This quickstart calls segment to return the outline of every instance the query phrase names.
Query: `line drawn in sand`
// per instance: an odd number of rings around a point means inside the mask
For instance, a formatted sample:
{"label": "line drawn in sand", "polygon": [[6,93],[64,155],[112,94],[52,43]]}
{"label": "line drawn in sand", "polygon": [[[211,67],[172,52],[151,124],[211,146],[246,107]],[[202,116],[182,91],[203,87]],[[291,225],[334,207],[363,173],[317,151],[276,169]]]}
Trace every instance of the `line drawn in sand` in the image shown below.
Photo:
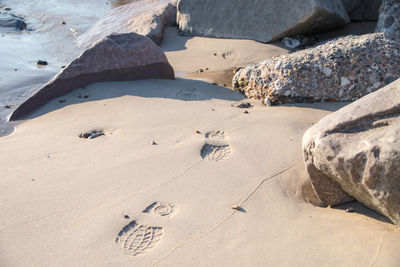
{"label": "line drawn in sand", "polygon": [[174,213],[176,209],[175,205],[165,202],[161,202],[155,201],[157,202],[154,202],[150,205],[144,210],[143,209],[143,213],[150,213],[154,215],[169,217],[174,214]]}
{"label": "line drawn in sand", "polygon": [[148,226],[140,225],[134,220],[124,227],[119,233],[116,239],[116,243],[120,246],[123,252],[132,256],[140,255],[146,253],[157,245],[161,239],[163,234],[163,227]]}

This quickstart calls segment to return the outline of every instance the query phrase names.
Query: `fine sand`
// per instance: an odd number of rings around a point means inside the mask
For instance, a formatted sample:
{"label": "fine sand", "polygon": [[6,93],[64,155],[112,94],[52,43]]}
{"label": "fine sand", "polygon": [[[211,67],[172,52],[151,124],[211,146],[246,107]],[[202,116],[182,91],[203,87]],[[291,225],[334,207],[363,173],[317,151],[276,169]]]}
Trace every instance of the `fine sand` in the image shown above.
{"label": "fine sand", "polygon": [[[304,202],[301,193],[306,176],[302,160],[301,139],[304,132],[321,118],[345,105],[341,103],[322,103],[305,105],[286,105],[268,108],[255,101],[244,99],[243,95],[211,82],[221,80],[219,73],[287,51],[275,45],[265,45],[250,41],[178,37],[175,29],[169,28],[162,46],[179,77],[175,80],[156,80],[97,83],[52,101],[26,118],[13,134],[0,139],[0,266],[356,266],[399,266],[400,233],[398,228],[379,215],[355,203],[335,208],[318,208]],[[105,134],[94,139],[85,139],[78,136],[94,129]],[[236,105],[251,102],[253,107],[244,110]],[[196,70],[208,68],[203,77],[196,76]],[[357,212],[345,212],[350,206]]]}

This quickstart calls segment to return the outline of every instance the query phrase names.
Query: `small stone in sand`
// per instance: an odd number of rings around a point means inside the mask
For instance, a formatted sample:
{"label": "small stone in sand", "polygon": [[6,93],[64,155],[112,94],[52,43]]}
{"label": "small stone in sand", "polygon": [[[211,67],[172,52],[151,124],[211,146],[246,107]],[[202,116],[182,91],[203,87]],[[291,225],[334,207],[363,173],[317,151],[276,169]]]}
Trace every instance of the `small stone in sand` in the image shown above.
{"label": "small stone in sand", "polygon": [[242,211],[244,209],[238,205],[233,205],[231,208],[238,211]]}
{"label": "small stone in sand", "polygon": [[246,109],[244,108],[248,109],[246,108],[251,108],[252,107],[251,103],[247,103],[249,102],[245,103],[242,103],[237,105],[236,107]]}
{"label": "small stone in sand", "polygon": [[48,65],[48,62],[43,60],[38,60],[37,63],[37,65],[43,65],[41,66]]}
{"label": "small stone in sand", "polygon": [[198,134],[202,134],[201,133],[199,130],[196,130],[197,135]]}
{"label": "small stone in sand", "polygon": [[67,66],[61,66],[61,68],[65,68]]}
{"label": "small stone in sand", "polygon": [[124,215],[125,220],[126,219],[129,219],[131,217],[128,215]]}
{"label": "small stone in sand", "polygon": [[205,71],[202,69],[200,69],[196,72],[201,73]]}
{"label": "small stone in sand", "polygon": [[158,143],[154,141],[152,141],[152,145],[158,145]]}
{"label": "small stone in sand", "polygon": [[5,7],[4,10],[9,11],[12,9],[8,7]]}
{"label": "small stone in sand", "polygon": [[67,23],[64,21],[62,21],[61,24],[64,25]]}
{"label": "small stone in sand", "polygon": [[9,105],[5,105],[4,108],[9,109],[12,107]]}
{"label": "small stone in sand", "polygon": [[14,69],[14,71],[18,71],[18,69]]}
{"label": "small stone in sand", "polygon": [[215,53],[212,55],[216,56],[219,54]]}
{"label": "small stone in sand", "polygon": [[244,110],[244,114],[248,114],[250,113],[246,110],[245,112]]}

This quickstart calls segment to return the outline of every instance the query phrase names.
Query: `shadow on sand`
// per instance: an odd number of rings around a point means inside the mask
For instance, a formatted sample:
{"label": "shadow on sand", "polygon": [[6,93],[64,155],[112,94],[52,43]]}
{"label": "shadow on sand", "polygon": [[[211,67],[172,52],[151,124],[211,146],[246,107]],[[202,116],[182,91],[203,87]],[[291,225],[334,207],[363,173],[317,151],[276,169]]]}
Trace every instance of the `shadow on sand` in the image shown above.
{"label": "shadow on sand", "polygon": [[180,101],[201,101],[215,99],[230,101],[239,101],[245,99],[245,96],[238,92],[202,81],[196,80],[178,78],[174,80],[155,79],[123,82],[109,82],[95,83],[88,86],[84,89],[77,89],[66,95],[52,100],[43,106],[29,114],[20,118],[22,120],[35,118],[70,105],[78,104],[93,101],[123,97],[129,95],[144,98],[159,98],[172,99]]}

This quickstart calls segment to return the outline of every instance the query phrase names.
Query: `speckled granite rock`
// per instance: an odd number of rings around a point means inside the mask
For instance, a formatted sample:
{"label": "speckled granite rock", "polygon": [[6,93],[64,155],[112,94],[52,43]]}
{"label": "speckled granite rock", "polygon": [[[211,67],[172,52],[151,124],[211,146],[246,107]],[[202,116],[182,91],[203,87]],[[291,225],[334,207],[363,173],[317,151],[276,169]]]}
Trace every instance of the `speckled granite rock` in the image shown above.
{"label": "speckled granite rock", "polygon": [[382,3],[382,0],[342,0],[346,10],[350,17],[351,21],[374,21],[378,20],[379,13],[379,9]]}
{"label": "speckled granite rock", "polygon": [[111,35],[106,37],[81,54],[77,59],[72,62],[49,82],[37,91],[27,100],[18,107],[11,115],[10,120],[14,120],[38,108],[53,99],[64,95],[76,89],[96,82],[113,81],[121,81],[160,78],[167,79],[174,79],[174,71],[161,49],[150,39],[144,36],[132,33],[126,34]]}
{"label": "speckled granite rock", "polygon": [[397,81],[325,117],[307,131],[303,137],[303,153],[306,167],[311,182],[317,196],[325,205],[336,205],[350,200],[350,196],[386,216],[396,224],[400,224],[400,80]]}
{"label": "speckled granite rock", "polygon": [[400,77],[400,42],[386,38],[383,33],[374,33],[360,36],[350,36],[333,40],[309,49],[286,55],[277,56],[257,64],[248,66],[238,71],[233,78],[233,89],[243,92],[247,97],[263,100],[265,104],[271,105],[285,103],[331,101],[353,101],[384,86]]}
{"label": "speckled granite rock", "polygon": [[270,0],[266,1],[252,0],[180,0],[177,7],[178,11],[177,20],[181,33],[187,35],[196,35],[222,38],[251,39],[262,42],[268,42],[280,39],[286,36],[290,36],[314,32],[319,32],[339,27],[349,22],[349,18],[344,8],[341,0]]}
{"label": "speckled granite rock", "polygon": [[156,44],[161,44],[164,28],[167,25],[172,25],[176,24],[176,0],[141,0],[129,4],[123,5],[112,10],[98,21],[85,33],[78,37],[77,44],[82,47],[88,47],[111,34],[134,33],[140,34],[148,37],[153,40]]}
{"label": "speckled granite rock", "polygon": [[380,9],[380,13],[378,22],[376,32],[384,32],[387,36],[396,40],[400,40],[400,0],[383,0],[383,3]]}

